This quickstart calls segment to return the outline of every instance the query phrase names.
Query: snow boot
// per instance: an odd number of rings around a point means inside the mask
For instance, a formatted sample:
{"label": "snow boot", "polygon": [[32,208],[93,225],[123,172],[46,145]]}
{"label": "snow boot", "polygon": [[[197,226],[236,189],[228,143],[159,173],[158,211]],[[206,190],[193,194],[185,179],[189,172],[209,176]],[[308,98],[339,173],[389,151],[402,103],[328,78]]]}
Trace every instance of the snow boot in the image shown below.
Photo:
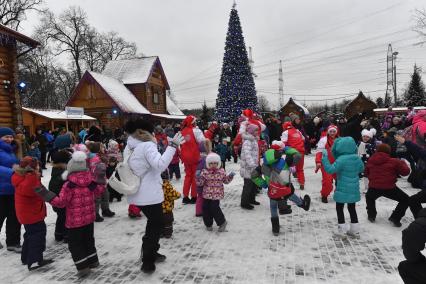
{"label": "snow boot", "polygon": [[274,236],[278,236],[280,231],[279,218],[277,217],[271,217],[272,228],[272,232]]}
{"label": "snow boot", "polygon": [[46,265],[50,264],[54,262],[54,260],[50,259],[44,259],[40,261],[39,261],[36,266],[28,265],[28,270],[31,271],[42,267]]}
{"label": "snow boot", "polygon": [[309,195],[305,195],[303,199],[303,203],[300,207],[304,209],[306,211],[308,211],[310,207],[311,199]]}
{"label": "snow boot", "polygon": [[197,197],[192,197],[190,200],[190,204],[196,204]]}
{"label": "snow boot", "polygon": [[206,230],[209,231],[213,231],[213,227],[211,226],[207,227],[206,225]]}
{"label": "snow boot", "polygon": [[15,246],[7,246],[7,250],[10,251],[16,252],[17,253],[21,253],[22,251],[22,246],[19,244]]}
{"label": "snow boot", "polygon": [[300,185],[300,190],[304,190],[305,188],[303,184]]}
{"label": "snow boot", "polygon": [[96,212],[96,217],[95,222],[103,222],[104,220],[104,218],[103,218],[97,213]]}
{"label": "snow boot", "polygon": [[243,209],[252,210],[254,209],[254,206],[249,204],[244,204],[246,205],[241,205],[241,206]]}
{"label": "snow boot", "polygon": [[338,229],[334,233],[335,236],[340,238],[345,239],[347,238],[347,234],[348,230],[347,226],[344,222],[343,224],[338,224]]}
{"label": "snow boot", "polygon": [[115,212],[113,212],[109,209],[108,209],[104,211],[103,210],[102,215],[104,217],[109,217],[107,218],[112,217],[115,215]]}
{"label": "snow boot", "polygon": [[155,264],[150,262],[143,262],[142,266],[141,267],[141,271],[147,274],[153,274],[151,273],[155,272],[156,268]]}
{"label": "snow boot", "polygon": [[396,220],[395,218],[389,217],[388,221],[389,220],[395,227],[401,227],[402,225],[400,221],[401,220]]}
{"label": "snow boot", "polygon": [[255,201],[250,202],[251,205],[260,205],[260,203],[259,202],[254,200]]}
{"label": "snow boot", "polygon": [[165,261],[167,257],[166,256],[161,254],[157,252],[155,255],[155,261],[156,263],[160,263]]}
{"label": "snow boot", "polygon": [[284,215],[291,214],[292,212],[291,206],[290,205],[286,205],[285,207],[279,209],[279,213],[280,215]]}
{"label": "snow boot", "polygon": [[90,269],[91,268],[88,267],[78,270],[77,275],[79,278],[83,278],[89,275],[90,273]]}
{"label": "snow boot", "polygon": [[185,204],[190,204],[191,202],[191,201],[188,197],[184,197],[182,200],[182,203]]}
{"label": "snow boot", "polygon": [[89,264],[89,268],[94,269],[100,266],[100,265],[99,261],[96,261],[96,262]]}
{"label": "snow boot", "polygon": [[223,221],[225,222],[223,224],[219,226],[218,231],[219,232],[225,232],[226,230],[227,225],[227,221]]}
{"label": "snow boot", "polygon": [[347,232],[347,235],[354,238],[360,238],[360,232],[359,234],[360,228],[360,227],[359,223],[352,223],[350,224],[350,228]]}
{"label": "snow boot", "polygon": [[324,196],[323,195],[321,199],[322,203],[328,203],[328,198]]}
{"label": "snow boot", "polygon": [[368,217],[368,220],[372,223],[376,222],[375,221],[375,217]]}

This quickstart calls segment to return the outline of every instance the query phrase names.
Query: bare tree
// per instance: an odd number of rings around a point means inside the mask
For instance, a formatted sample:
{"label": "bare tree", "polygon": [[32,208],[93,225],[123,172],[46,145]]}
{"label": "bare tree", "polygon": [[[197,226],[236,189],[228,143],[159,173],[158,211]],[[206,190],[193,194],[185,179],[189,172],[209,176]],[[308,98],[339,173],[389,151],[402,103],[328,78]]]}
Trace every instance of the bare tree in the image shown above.
{"label": "bare tree", "polygon": [[417,44],[422,44],[426,43],[426,9],[416,9],[413,16],[415,23],[413,27],[413,30],[419,34],[419,36],[423,38],[423,41],[422,41]]}
{"label": "bare tree", "polygon": [[13,29],[17,30],[22,20],[26,20],[26,12],[32,10],[41,11],[39,8],[43,1],[44,0],[0,0],[0,24],[10,27]]}
{"label": "bare tree", "polygon": [[75,66],[78,79],[82,78],[82,64],[84,52],[87,47],[86,43],[87,37],[91,30],[87,20],[87,14],[79,7],[72,6],[57,17],[50,11],[46,11],[42,19],[42,24],[38,27],[36,32],[41,35],[44,42],[46,45],[50,40],[54,46],[54,55],[66,54],[70,55]]}
{"label": "bare tree", "polygon": [[258,107],[260,112],[265,112],[270,111],[270,108],[269,103],[265,96],[259,96],[258,99]]}

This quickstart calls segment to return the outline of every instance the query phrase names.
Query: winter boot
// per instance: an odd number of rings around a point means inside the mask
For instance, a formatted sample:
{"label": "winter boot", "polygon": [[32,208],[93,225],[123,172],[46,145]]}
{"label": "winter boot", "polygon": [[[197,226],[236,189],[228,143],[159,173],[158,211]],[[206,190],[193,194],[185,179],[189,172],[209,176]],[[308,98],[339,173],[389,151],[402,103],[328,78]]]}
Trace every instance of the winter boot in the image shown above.
{"label": "winter boot", "polygon": [[140,212],[140,210],[136,205],[130,204],[128,208],[128,216],[131,218],[141,218],[142,216]]}
{"label": "winter boot", "polygon": [[369,215],[368,220],[372,223],[376,222],[375,221],[375,217],[370,217]]}
{"label": "winter boot", "polygon": [[360,228],[359,223],[352,223],[350,224],[350,228],[347,232],[347,235],[354,238],[360,238],[360,232],[359,234]]}
{"label": "winter boot", "polygon": [[324,203],[328,203],[328,198],[326,196],[322,196],[321,200],[323,204]]}
{"label": "winter boot", "polygon": [[274,236],[278,236],[280,231],[279,218],[277,217],[271,217],[272,228],[272,232]]}
{"label": "winter boot", "polygon": [[95,222],[103,222],[104,220],[104,218],[103,218],[97,213],[96,212],[96,217]]}
{"label": "winter boot", "polygon": [[151,273],[155,272],[156,268],[155,264],[150,262],[143,262],[142,266],[141,267],[141,271],[147,274],[151,274]]}
{"label": "winter boot", "polygon": [[108,209],[102,212],[102,214],[103,217],[113,217],[115,214],[115,212],[113,212],[109,209]]}
{"label": "winter boot", "polygon": [[211,226],[206,226],[206,230],[209,231],[213,231],[213,227]]}
{"label": "winter boot", "polygon": [[93,269],[99,267],[100,265],[99,261],[96,261],[96,262],[89,264],[89,268]]}
{"label": "winter boot", "polygon": [[190,200],[190,204],[196,204],[197,197],[192,197]]}
{"label": "winter boot", "polygon": [[300,207],[304,209],[306,211],[308,211],[310,207],[311,199],[309,195],[305,195],[303,199],[303,203]]}
{"label": "winter boot", "polygon": [[19,244],[15,246],[9,246],[8,244],[7,249],[8,251],[12,251],[17,253],[21,253],[22,251],[22,246]]}
{"label": "winter boot", "polygon": [[78,270],[77,275],[79,278],[83,278],[89,275],[90,273],[90,269],[91,268],[88,267]]}
{"label": "winter boot", "polygon": [[160,263],[165,261],[167,257],[166,256],[161,254],[157,252],[155,255],[155,261],[156,263]]}
{"label": "winter boot", "polygon": [[259,205],[261,204],[257,201],[255,200],[249,203],[252,205]]}
{"label": "winter boot", "polygon": [[225,222],[223,224],[219,226],[218,231],[219,232],[225,232],[226,230],[227,225],[227,221],[223,221]]}
{"label": "winter boot", "polygon": [[246,205],[241,205],[241,206],[243,209],[252,210],[254,209],[254,206],[249,204],[244,204]]}
{"label": "winter boot", "polygon": [[400,221],[401,220],[396,220],[395,218],[391,217],[388,219],[395,227],[401,227],[402,225]]}
{"label": "winter boot", "polygon": [[40,261],[39,261],[36,266],[28,265],[28,270],[32,271],[33,270],[40,268],[46,265],[50,264],[54,262],[54,260],[50,259],[44,259]]}
{"label": "winter boot", "polygon": [[190,204],[191,202],[191,201],[188,197],[184,197],[182,200],[182,203],[185,204]]}
{"label": "winter boot", "polygon": [[334,232],[334,235],[337,237],[344,239],[346,239],[347,235],[348,228],[347,227],[345,223],[341,224],[338,224],[338,228],[336,232]]}
{"label": "winter boot", "polygon": [[300,190],[304,190],[305,188],[303,184],[300,185]]}

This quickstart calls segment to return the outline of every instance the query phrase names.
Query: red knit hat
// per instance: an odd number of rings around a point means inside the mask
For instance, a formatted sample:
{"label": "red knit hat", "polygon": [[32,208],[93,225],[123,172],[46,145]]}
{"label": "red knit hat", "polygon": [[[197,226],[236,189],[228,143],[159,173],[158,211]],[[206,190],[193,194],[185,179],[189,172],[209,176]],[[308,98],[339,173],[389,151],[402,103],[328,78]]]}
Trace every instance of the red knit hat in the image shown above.
{"label": "red knit hat", "polygon": [[192,115],[188,115],[183,121],[182,123],[182,127],[190,126],[191,125],[195,123],[196,121],[196,117]]}
{"label": "red knit hat", "polygon": [[27,171],[31,171],[36,170],[36,169],[38,165],[38,161],[36,158],[29,156],[25,156],[20,162],[19,167],[24,169]]}
{"label": "red knit hat", "polygon": [[254,114],[252,110],[250,109],[246,109],[242,111],[242,113],[245,117],[249,118],[249,119],[253,117]]}
{"label": "red knit hat", "polygon": [[338,132],[338,127],[336,125],[330,124],[332,125],[328,126],[327,130],[327,134],[332,130],[336,130],[334,131]]}

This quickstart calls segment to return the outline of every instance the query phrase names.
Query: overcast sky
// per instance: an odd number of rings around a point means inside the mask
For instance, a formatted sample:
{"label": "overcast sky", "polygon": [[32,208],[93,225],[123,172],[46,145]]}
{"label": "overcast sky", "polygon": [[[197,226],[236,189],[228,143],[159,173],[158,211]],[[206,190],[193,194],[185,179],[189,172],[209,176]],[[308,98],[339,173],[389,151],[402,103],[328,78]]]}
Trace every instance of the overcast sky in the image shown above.
{"label": "overcast sky", "polygon": [[[388,44],[392,42],[393,50],[399,52],[397,63],[397,84],[399,92],[409,80],[415,62],[426,71],[426,46],[412,46],[421,39],[410,29],[414,22],[412,18],[414,9],[426,7],[424,0],[258,0],[238,0],[237,5],[246,45],[253,48],[254,71],[257,75],[255,81],[258,94],[266,97],[273,108],[278,108],[278,75],[279,59],[283,60],[284,81],[284,91],[287,101],[290,94],[308,105],[327,100],[331,104],[335,98],[339,100],[361,90],[375,98],[384,95],[386,88],[386,57]],[[225,40],[232,0],[60,0],[45,0],[47,7],[57,14],[72,5],[79,5],[87,12],[90,23],[100,31],[116,31],[127,40],[136,42],[140,51],[147,55],[158,55],[180,107],[198,107],[205,100],[210,107],[215,104],[223,57]],[[31,13],[22,27],[22,32],[31,35],[39,20],[36,14]]]}

